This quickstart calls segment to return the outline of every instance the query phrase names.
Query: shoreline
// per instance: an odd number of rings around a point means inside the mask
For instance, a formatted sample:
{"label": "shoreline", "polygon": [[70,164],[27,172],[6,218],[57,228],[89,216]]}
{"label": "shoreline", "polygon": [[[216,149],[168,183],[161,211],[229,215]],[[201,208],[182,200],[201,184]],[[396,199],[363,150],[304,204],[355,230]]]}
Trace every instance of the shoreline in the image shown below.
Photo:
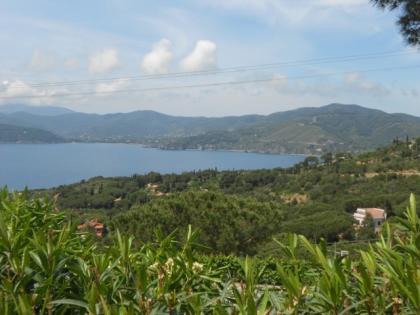
{"label": "shoreline", "polygon": [[72,144],[113,144],[134,145],[139,146],[143,148],[159,150],[164,151],[192,151],[215,152],[220,152],[243,153],[255,154],[266,155],[280,155],[303,156],[319,156],[321,155],[315,154],[296,153],[278,152],[270,152],[258,151],[235,149],[195,149],[191,148],[183,149],[179,148],[175,149],[164,148],[157,146],[153,146],[146,144],[134,142],[119,142],[97,141],[66,141],[64,142],[0,142],[0,145],[49,145]]}

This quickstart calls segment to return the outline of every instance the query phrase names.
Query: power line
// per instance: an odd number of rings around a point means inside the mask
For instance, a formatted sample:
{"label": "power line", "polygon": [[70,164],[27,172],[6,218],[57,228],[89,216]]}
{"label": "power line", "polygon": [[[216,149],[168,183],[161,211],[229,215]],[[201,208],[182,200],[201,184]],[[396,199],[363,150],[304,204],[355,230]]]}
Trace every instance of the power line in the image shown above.
{"label": "power line", "polygon": [[6,96],[0,96],[0,99],[32,98],[58,97],[79,96],[106,94],[126,93],[131,92],[141,92],[156,91],[176,89],[183,89],[207,87],[215,87],[229,85],[238,85],[255,83],[272,82],[290,80],[313,78],[324,77],[356,73],[380,72],[384,71],[405,70],[410,70],[416,68],[420,68],[420,65],[416,65],[412,66],[398,67],[374,68],[374,69],[357,70],[333,73],[298,76],[283,78],[256,79],[252,80],[229,81],[219,82],[198,84],[169,86],[145,88],[122,89],[113,91],[93,91],[69,93],[60,93],[48,95],[38,95]]}
{"label": "power line", "polygon": [[79,80],[31,83],[11,86],[10,89],[15,89],[31,87],[45,87],[68,86],[72,86],[113,81],[138,81],[162,79],[166,78],[170,79],[175,78],[191,77],[207,75],[213,75],[262,70],[267,70],[282,67],[294,67],[314,65],[343,62],[347,62],[363,60],[368,60],[380,58],[386,58],[410,54],[412,54],[416,51],[395,51],[393,52],[382,52],[376,53],[322,58],[293,61],[262,64],[257,65],[243,66],[229,67],[217,69],[187,72],[176,72],[164,74],[145,75],[118,77]]}
{"label": "power line", "polygon": [[49,97],[60,97],[79,96],[122,93],[135,92],[143,92],[167,90],[178,89],[200,88],[203,87],[216,87],[220,86],[249,84],[253,83],[274,82],[278,81],[302,79],[324,77],[357,73],[362,73],[377,72],[399,70],[409,70],[417,68],[420,68],[420,65],[416,65],[412,66],[398,67],[374,68],[375,69],[356,70],[343,72],[298,76],[283,78],[256,79],[252,80],[229,81],[210,83],[198,84],[169,86],[145,88],[122,89],[113,91],[93,91],[69,93],[60,93],[48,95],[27,95],[17,96],[19,95],[11,96],[0,96],[0,99],[42,98]]}

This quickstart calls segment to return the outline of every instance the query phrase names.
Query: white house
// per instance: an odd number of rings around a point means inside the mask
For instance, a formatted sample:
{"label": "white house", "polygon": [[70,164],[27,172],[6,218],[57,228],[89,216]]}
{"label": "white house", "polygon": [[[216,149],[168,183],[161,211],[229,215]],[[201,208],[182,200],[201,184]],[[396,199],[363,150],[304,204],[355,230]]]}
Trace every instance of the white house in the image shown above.
{"label": "white house", "polygon": [[368,215],[369,215],[373,218],[375,232],[379,232],[381,228],[382,225],[386,219],[386,214],[385,210],[377,208],[358,208],[354,214],[354,218],[358,223],[359,226],[361,226]]}

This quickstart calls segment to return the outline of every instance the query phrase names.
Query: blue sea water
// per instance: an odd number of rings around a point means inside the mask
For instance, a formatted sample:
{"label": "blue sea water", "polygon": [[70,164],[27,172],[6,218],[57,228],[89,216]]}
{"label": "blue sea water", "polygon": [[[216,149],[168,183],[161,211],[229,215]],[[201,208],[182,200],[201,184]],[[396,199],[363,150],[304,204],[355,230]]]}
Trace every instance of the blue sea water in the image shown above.
{"label": "blue sea water", "polygon": [[295,155],[273,155],[241,152],[219,151],[168,151],[143,147],[139,145],[128,144],[86,143],[68,143],[64,144],[0,144],[0,186],[7,186],[11,189],[21,190],[26,186],[30,188],[46,188],[75,182],[97,176],[129,176],[135,174],[142,174],[152,171],[163,173],[180,173],[184,171],[200,170],[214,168],[221,170],[273,168],[291,166],[303,160],[305,156]]}

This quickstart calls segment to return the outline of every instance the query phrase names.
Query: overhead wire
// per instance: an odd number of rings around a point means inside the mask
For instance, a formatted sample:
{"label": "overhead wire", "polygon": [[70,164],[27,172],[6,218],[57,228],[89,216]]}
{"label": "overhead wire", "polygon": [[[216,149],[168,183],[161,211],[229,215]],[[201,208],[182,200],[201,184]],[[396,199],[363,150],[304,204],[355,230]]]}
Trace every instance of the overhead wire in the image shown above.
{"label": "overhead wire", "polygon": [[176,72],[161,74],[159,74],[112,77],[106,78],[88,79],[65,81],[38,82],[21,84],[15,84],[8,89],[15,89],[33,87],[46,87],[69,86],[74,86],[113,81],[138,81],[164,79],[180,78],[201,76],[208,75],[215,75],[242,72],[250,71],[267,70],[282,67],[295,67],[315,65],[342,62],[346,62],[375,59],[380,58],[386,58],[415,53],[413,51],[396,51],[392,52],[383,52],[367,54],[320,58],[283,62],[270,63],[264,64],[243,66],[229,67],[197,71],[183,72]]}
{"label": "overhead wire", "polygon": [[259,79],[226,81],[209,83],[182,85],[165,86],[145,88],[138,88],[122,89],[111,91],[97,91],[75,92],[50,94],[34,95],[24,95],[0,96],[0,99],[12,99],[56,97],[83,96],[92,95],[111,94],[135,92],[143,92],[156,91],[180,89],[184,89],[208,87],[213,87],[235,85],[249,84],[256,83],[273,82],[313,78],[343,75],[357,73],[363,73],[376,72],[400,70],[410,70],[420,68],[420,63],[419,65],[415,65],[396,67],[388,67],[367,69],[363,69],[341,72],[318,74],[297,76],[285,77],[279,77]]}

